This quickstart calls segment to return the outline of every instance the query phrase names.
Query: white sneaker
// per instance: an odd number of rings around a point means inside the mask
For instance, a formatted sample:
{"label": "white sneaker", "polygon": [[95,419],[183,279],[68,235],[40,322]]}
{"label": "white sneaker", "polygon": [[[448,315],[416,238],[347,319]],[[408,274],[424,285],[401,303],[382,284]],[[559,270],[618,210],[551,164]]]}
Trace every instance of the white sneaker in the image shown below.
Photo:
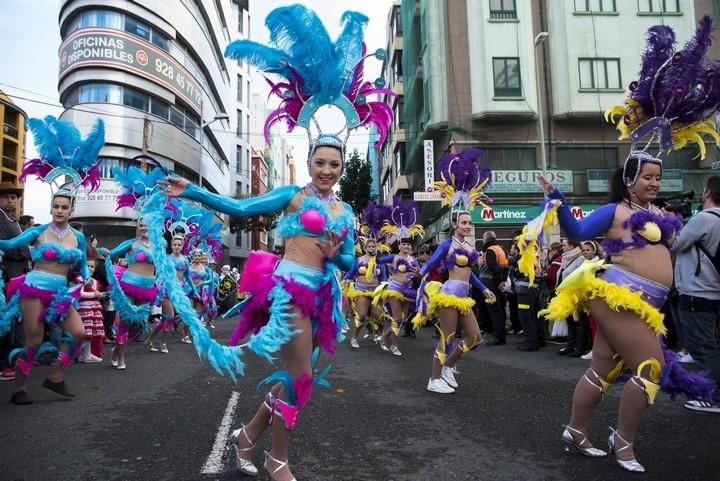
{"label": "white sneaker", "polygon": [[126,365],[123,361],[122,363],[118,363],[115,367],[116,370],[124,370],[126,369]]}
{"label": "white sneaker", "polygon": [[357,339],[353,338],[352,338],[350,342],[351,347],[355,349],[359,349],[359,343]]}
{"label": "white sneaker", "polygon": [[684,353],[681,351],[678,355],[678,362],[683,363],[681,364],[693,363],[695,362],[694,358],[688,353]]}
{"label": "white sneaker", "polygon": [[116,367],[118,366],[118,362],[116,356],[115,357],[115,352],[116,348],[114,346],[111,351],[111,363],[112,367]]}
{"label": "white sneaker", "polygon": [[699,400],[690,400],[685,403],[684,407],[691,410],[705,412],[720,413],[720,407],[719,405]]}
{"label": "white sneaker", "polygon": [[402,356],[402,354],[398,347],[396,346],[391,346],[390,349],[390,351],[393,355],[398,356]]}
{"label": "white sneaker", "polygon": [[163,353],[169,353],[166,343],[162,343],[160,346],[160,352]]}
{"label": "white sneaker", "polygon": [[592,351],[589,352],[581,356],[580,358],[586,360],[592,360]]}
{"label": "white sneaker", "polygon": [[427,390],[432,392],[444,394],[454,393],[455,389],[451,387],[448,383],[441,378],[435,379],[430,378],[427,386]]}
{"label": "white sneaker", "polygon": [[99,357],[92,354],[90,354],[84,361],[84,362],[91,363],[98,363],[103,361],[103,359]]}
{"label": "white sneaker", "polygon": [[365,333],[363,337],[363,340],[367,339],[371,336],[370,335],[369,333]]}
{"label": "white sneaker", "polygon": [[458,384],[454,376],[453,369],[446,366],[442,366],[441,371],[441,377],[448,385],[454,389],[458,389]]}

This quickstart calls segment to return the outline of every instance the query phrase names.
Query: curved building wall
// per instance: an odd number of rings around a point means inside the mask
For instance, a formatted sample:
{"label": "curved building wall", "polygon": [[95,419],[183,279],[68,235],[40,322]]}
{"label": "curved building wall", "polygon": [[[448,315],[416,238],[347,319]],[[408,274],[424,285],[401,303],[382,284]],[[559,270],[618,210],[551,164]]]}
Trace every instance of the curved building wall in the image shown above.
{"label": "curved building wall", "polygon": [[113,203],[117,190],[112,179],[112,166],[126,166],[133,157],[146,152],[173,171],[195,182],[201,177],[203,186],[222,195],[230,192],[230,163],[235,158],[235,146],[230,120],[233,88],[222,51],[230,39],[227,27],[235,3],[228,0],[94,0],[67,0],[61,3],[59,20],[62,42],[58,53],[60,61],[58,84],[61,102],[66,109],[60,117],[75,123],[84,134],[101,118],[106,126],[106,144],[101,152],[103,179],[99,192],[78,196],[75,217],[86,225],[86,231],[110,239],[110,226],[129,226],[134,212],[128,209],[115,212]]}

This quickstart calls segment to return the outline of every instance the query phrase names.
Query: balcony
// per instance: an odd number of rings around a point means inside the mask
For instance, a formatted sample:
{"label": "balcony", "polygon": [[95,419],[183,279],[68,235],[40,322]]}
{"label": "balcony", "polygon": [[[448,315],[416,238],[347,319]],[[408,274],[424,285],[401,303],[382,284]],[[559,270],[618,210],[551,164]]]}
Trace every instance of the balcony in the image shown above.
{"label": "balcony", "polygon": [[13,170],[13,171],[17,170],[17,159],[7,156],[3,156],[2,159],[2,167],[8,169]]}
{"label": "balcony", "polygon": [[9,123],[4,123],[3,128],[3,133],[17,139],[18,135],[18,130],[17,126]]}
{"label": "balcony", "polygon": [[516,20],[517,16],[516,10],[490,10],[490,19],[497,20]]}

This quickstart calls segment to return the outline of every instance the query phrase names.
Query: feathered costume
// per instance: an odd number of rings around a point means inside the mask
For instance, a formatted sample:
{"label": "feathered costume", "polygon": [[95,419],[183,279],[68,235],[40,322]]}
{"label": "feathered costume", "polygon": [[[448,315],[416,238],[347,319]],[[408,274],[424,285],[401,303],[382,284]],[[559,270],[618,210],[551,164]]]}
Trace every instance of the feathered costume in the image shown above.
{"label": "feathered costume", "polygon": [[[87,265],[86,240],[82,233],[69,227],[60,232],[54,223],[32,227],[13,239],[0,240],[0,252],[30,244],[32,261],[38,263],[52,262],[68,265],[71,273],[80,275],[68,286],[68,277],[43,270],[39,265],[27,274],[12,279],[8,287],[7,298],[11,300],[6,306],[1,275],[0,277],[0,338],[8,331],[14,322],[21,320],[21,299],[32,298],[40,299],[42,306],[40,317],[46,324],[61,323],[71,308],[77,308],[84,281],[90,277]],[[88,187],[92,193],[99,185],[98,153],[104,144],[104,124],[100,119],[83,142],[80,132],[73,124],[48,116],[42,120],[33,118],[28,120],[28,127],[32,132],[40,157],[26,162],[19,180],[24,180],[29,175],[34,175],[50,185],[53,197],[65,197],[73,199],[79,187]],[[76,354],[75,340],[68,332],[62,334],[62,341],[68,344],[68,353],[59,351],[59,347],[45,341],[35,352],[32,348],[12,350],[10,360],[17,358],[17,365],[23,374],[28,375],[34,359],[42,353],[50,351],[59,352],[58,359],[66,369]],[[68,247],[56,242],[43,242],[38,245],[33,245],[48,229],[54,231],[59,240],[72,231],[76,241],[76,247]],[[57,188],[56,182],[63,181],[67,177],[71,181]]]}
{"label": "feathered costume", "polygon": [[[203,203],[215,210],[239,217],[285,211],[299,192],[303,190],[301,204],[297,210],[284,213],[278,224],[277,232],[289,245],[295,238],[309,237],[325,241],[327,231],[336,234],[345,242],[336,257],[324,260],[324,269],[319,269],[265,253],[253,252],[244,269],[240,287],[250,293],[242,303],[229,311],[228,316],[241,311],[240,321],[231,339],[233,345],[252,333],[242,346],[269,360],[273,360],[278,351],[299,332],[293,327],[294,307],[312,321],[312,335],[323,350],[334,353],[333,342],[342,338],[341,329],[345,324],[341,311],[341,292],[337,271],[350,269],[353,259],[354,218],[350,207],[332,195],[322,196],[309,184],[305,188],[294,186],[279,187],[257,198],[231,200],[190,185],[181,196]],[[372,123],[377,125],[382,142],[392,121],[392,111],[385,103],[368,101],[367,95],[393,92],[382,89],[382,85],[362,81],[365,52],[362,36],[367,17],[354,11],[343,14],[344,29],[334,43],[316,14],[299,4],[273,10],[266,19],[272,47],[245,40],[233,41],[226,50],[226,56],[235,60],[245,60],[265,73],[281,76],[283,80],[276,83],[268,79],[272,94],[280,98],[280,105],[265,121],[265,136],[269,143],[269,130],[274,123],[284,120],[290,132],[297,126],[308,129],[311,155],[321,145],[340,149],[344,160],[345,142],[339,135],[345,129],[349,130]],[[295,428],[300,411],[309,398],[313,383],[324,383],[320,377],[314,380],[305,375],[293,380],[287,372],[279,371],[266,381],[282,380],[288,395],[288,401],[273,399],[273,412],[282,418],[289,429]],[[310,131],[311,123],[321,130],[314,114],[324,105],[335,106],[343,112],[347,124],[337,133],[320,133],[314,138]],[[331,215],[331,207],[343,209],[338,216]],[[376,58],[384,58],[384,51],[380,50],[374,54]]]}
{"label": "feathered costume", "polygon": [[[443,193],[443,205],[451,206],[451,216],[457,218],[462,213],[469,214],[476,205],[486,206],[484,200],[493,201],[482,192],[488,185],[492,176],[490,169],[479,162],[483,153],[480,149],[470,148],[458,153],[449,153],[444,155],[438,165],[440,180],[434,183],[434,189]],[[470,296],[470,285],[481,291],[488,289],[473,272],[469,271],[468,280],[450,279],[443,283],[434,281],[421,283],[416,299],[417,313],[412,322],[415,329],[419,329],[429,319],[435,317],[440,308],[449,308],[457,310],[460,315],[465,315],[475,306],[475,301]],[[479,254],[466,240],[460,241],[453,236],[440,244],[421,271],[424,279],[440,262],[447,271],[470,268],[478,262]],[[437,323],[436,326],[442,338],[435,353],[442,366],[455,344],[454,333],[445,333]],[[480,340],[476,339],[468,343],[463,341],[460,347],[464,353],[476,348]]]}
{"label": "feathered costume", "polygon": [[[628,138],[634,143],[623,170],[623,179],[629,189],[636,183],[644,163],[662,164],[660,154],[681,148],[689,142],[697,143],[702,158],[706,152],[700,133],[705,133],[720,141],[711,117],[720,103],[720,63],[705,63],[704,58],[709,45],[712,27],[710,17],[705,17],[700,22],[695,35],[679,52],[674,49],[675,35],[670,27],[663,25],[652,26],[647,33],[647,45],[643,54],[639,79],[630,84],[625,106],[614,107],[606,112],[606,118],[617,121],[622,140]],[[541,314],[550,319],[564,319],[572,315],[577,318],[581,311],[588,312],[591,299],[601,299],[614,311],[631,311],[644,320],[652,331],[660,335],[665,333],[661,309],[669,293],[666,286],[616,265],[587,261],[559,285],[555,296]],[[625,234],[620,238],[607,235],[603,245],[609,254],[619,254],[628,250],[660,245],[669,247],[682,224],[674,214],[665,214],[652,204],[648,209],[637,209],[630,203],[607,204],[579,222],[574,219],[561,192],[556,189],[549,196],[547,216],[544,222],[536,220],[529,224],[548,226],[557,219],[570,238],[582,240],[604,236],[612,226],[621,205],[630,211],[630,216],[620,224]],[[672,393],[683,391],[690,397],[709,399],[713,385],[706,379],[669,366],[661,373],[659,360],[650,359],[645,362],[653,366],[651,380],[641,380],[651,405],[654,395],[653,386],[659,382],[663,390]],[[638,168],[633,176],[628,167],[633,161]],[[524,263],[519,268],[527,275],[532,275]],[[649,153],[655,142],[657,142],[657,154]],[[525,232],[543,231],[527,227]],[[526,244],[533,247],[533,238]]]}

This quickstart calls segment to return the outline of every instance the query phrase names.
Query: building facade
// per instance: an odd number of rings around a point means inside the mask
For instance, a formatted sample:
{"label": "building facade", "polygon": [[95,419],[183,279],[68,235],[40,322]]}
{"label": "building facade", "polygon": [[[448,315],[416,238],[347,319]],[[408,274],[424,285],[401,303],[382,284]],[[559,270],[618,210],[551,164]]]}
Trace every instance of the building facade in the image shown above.
{"label": "building facade", "polygon": [[[0,165],[0,182],[10,182],[14,184],[18,184],[18,179],[22,170],[25,153],[25,125],[27,118],[27,114],[11,101],[12,100],[0,89],[0,124],[2,124],[2,135],[0,135],[0,152],[2,152],[2,157]],[[18,210],[17,214],[20,214],[22,197],[18,204]]]}
{"label": "building facade", "polygon": [[112,179],[112,167],[128,165],[136,155],[146,153],[174,172],[207,189],[225,195],[231,194],[231,172],[235,170],[236,146],[248,144],[238,140],[236,111],[237,69],[228,67],[223,55],[224,47],[237,36],[241,20],[247,17],[248,1],[154,0],[126,1],[65,0],[61,3],[59,22],[62,40],[58,84],[61,102],[66,109],[60,117],[73,122],[85,133],[101,118],[105,121],[106,143],[101,153],[103,179],[100,189],[92,194],[79,194],[74,216],[86,225],[86,230],[97,235],[101,244],[111,245],[133,234],[133,210],[125,209],[115,212],[114,206],[117,189]]}
{"label": "building facade", "polygon": [[[252,167],[251,184],[251,194],[253,197],[267,193],[269,189],[268,182],[270,169],[267,162],[270,157],[268,149],[262,150],[252,149],[251,158]],[[254,250],[268,251],[269,245],[268,233],[261,230],[257,230],[250,233],[251,239],[251,245]]]}
{"label": "building facade", "polygon": [[[484,161],[494,170],[493,184],[487,192],[496,200],[491,209],[476,209],[473,214],[478,234],[492,227],[502,239],[509,240],[542,198],[536,180],[542,171],[567,194],[576,216],[585,216],[605,200],[611,171],[623,163],[630,143],[618,141],[614,126],[603,119],[604,110],[623,101],[628,84],[636,77],[647,27],[661,22],[673,26],[681,45],[693,35],[698,18],[716,8],[711,0],[560,0],[556,1],[506,0],[475,1],[459,0],[402,0],[401,7],[403,39],[403,81],[404,95],[405,157],[398,174],[383,192],[414,192],[424,190],[424,140],[433,140],[435,163],[443,153],[471,146],[485,149]],[[704,162],[696,158],[697,148],[688,148],[672,154],[667,158],[663,194],[673,194],[701,186],[712,162],[717,160],[717,149],[710,149]],[[423,202],[422,207],[427,238],[436,237],[450,225],[446,213],[437,202]],[[717,45],[712,54],[717,58]]]}

